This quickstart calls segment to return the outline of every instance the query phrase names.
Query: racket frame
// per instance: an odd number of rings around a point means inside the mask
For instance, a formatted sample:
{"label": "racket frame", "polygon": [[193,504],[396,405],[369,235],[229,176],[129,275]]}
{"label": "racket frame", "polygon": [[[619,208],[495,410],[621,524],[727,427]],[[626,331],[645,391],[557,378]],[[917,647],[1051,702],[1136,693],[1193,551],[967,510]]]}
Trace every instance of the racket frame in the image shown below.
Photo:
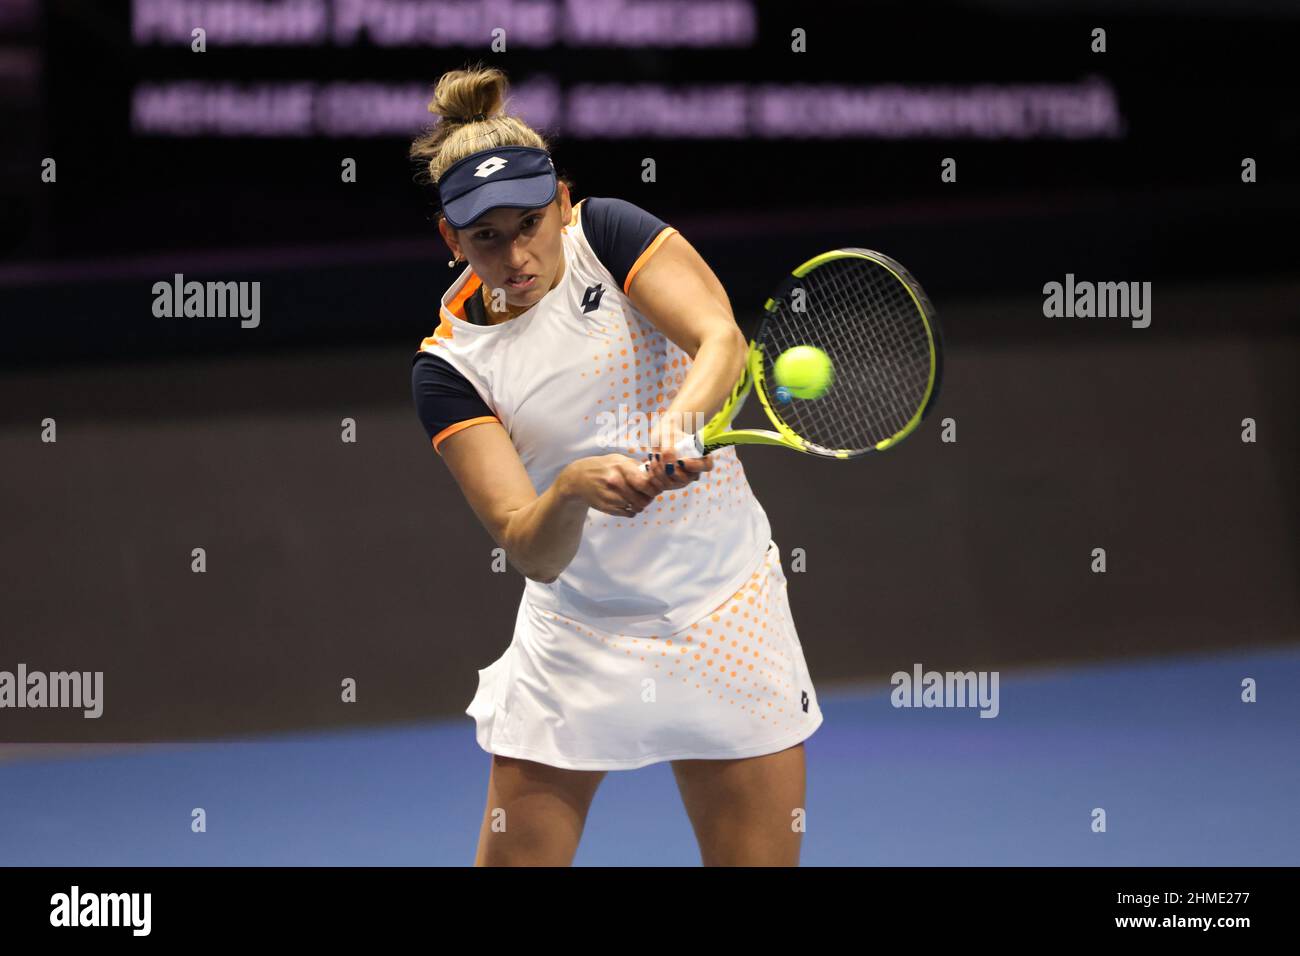
{"label": "racket frame", "polygon": [[[818,457],[846,459],[893,447],[913,432],[930,411],[938,394],[942,378],[942,341],[934,308],[918,282],[896,260],[876,251],[853,246],[821,253],[802,263],[786,276],[765,302],[763,313],[749,347],[744,372],[721,409],[696,435],[686,436],[677,450],[679,457],[696,457],[728,445],[760,444],[782,446]],[[775,313],[777,303],[790,294],[809,273],[826,263],[845,258],[867,259],[891,273],[907,291],[921,316],[933,358],[926,392],[919,408],[900,431],[865,449],[831,449],[805,439],[783,422],[772,407],[764,376],[764,349],[761,343],[763,333]],[[756,390],[766,416],[776,429],[730,429],[730,425],[739,414],[751,390]]]}

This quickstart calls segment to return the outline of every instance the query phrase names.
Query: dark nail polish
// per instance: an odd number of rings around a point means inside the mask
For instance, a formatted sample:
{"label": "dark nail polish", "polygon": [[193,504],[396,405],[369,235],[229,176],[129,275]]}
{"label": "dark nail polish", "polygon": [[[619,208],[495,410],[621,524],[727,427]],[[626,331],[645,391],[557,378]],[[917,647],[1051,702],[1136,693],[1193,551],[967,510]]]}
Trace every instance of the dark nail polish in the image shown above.
{"label": "dark nail polish", "polygon": [[666,466],[666,471],[669,476],[672,476],[674,473],[674,464],[669,462]]}

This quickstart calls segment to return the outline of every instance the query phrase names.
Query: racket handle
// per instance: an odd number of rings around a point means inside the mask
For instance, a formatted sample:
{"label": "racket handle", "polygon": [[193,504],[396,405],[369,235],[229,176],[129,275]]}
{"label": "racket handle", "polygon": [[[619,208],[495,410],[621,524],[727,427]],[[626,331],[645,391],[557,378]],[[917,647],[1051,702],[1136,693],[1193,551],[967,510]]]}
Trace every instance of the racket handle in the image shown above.
{"label": "racket handle", "polygon": [[674,449],[677,459],[702,457],[705,453],[696,433],[689,433],[681,436]]}
{"label": "racket handle", "polygon": [[[678,441],[674,449],[677,459],[702,457],[705,453],[696,434],[684,434]],[[643,470],[649,472],[651,463],[648,461],[643,463]]]}

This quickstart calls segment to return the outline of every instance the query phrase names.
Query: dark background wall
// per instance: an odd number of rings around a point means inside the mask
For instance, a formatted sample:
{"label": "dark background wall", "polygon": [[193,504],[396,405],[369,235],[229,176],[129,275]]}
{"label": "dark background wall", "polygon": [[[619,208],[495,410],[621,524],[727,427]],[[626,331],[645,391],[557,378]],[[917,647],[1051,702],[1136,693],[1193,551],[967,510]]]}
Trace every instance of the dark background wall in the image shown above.
{"label": "dark background wall", "polygon": [[[740,316],[757,307],[779,275],[812,254],[845,244],[880,248],[906,263],[936,300],[949,351],[940,406],[917,435],[889,454],[841,465],[759,448],[741,455],[784,554],[799,631],[817,684],[880,679],[917,661],[943,669],[1035,667],[1294,642],[1300,637],[1297,466],[1300,288],[1289,231],[1300,205],[1293,81],[1285,66],[1299,22],[1251,4],[1222,15],[1175,19],[1159,4],[1092,15],[1073,4],[1023,10],[1013,5],[800,9],[817,55],[789,60],[787,10],[757,3],[758,38],[740,50],[519,50],[499,63],[522,79],[548,70],[563,92],[582,82],[929,84],[1068,82],[1094,75],[1114,90],[1125,132],[1095,139],[916,138],[607,140],[556,133],[556,157],[584,195],[623,195],[678,226],[716,268]],[[131,42],[130,5],[59,3],[7,22],[5,64],[24,63],[3,85],[16,136],[5,140],[0,372],[0,669],[104,670],[112,704],[99,722],[54,712],[5,711],[0,742],[175,739],[458,714],[470,700],[476,676],[507,645],[522,580],[492,571],[492,544],[425,440],[410,403],[408,367],[450,275],[398,137],[161,137],[132,132],[130,102],[139,85],[175,79],[364,78],[423,83],[485,51],[454,49],[215,49],[202,56]],[[193,279],[262,281],[263,321],[153,318],[151,286],[178,271]],[[1069,273],[1082,279],[1153,282],[1153,323],[1043,317],[1042,286]],[[910,56],[890,31],[926,36],[932,56]],[[344,712],[336,705],[342,678],[359,680],[359,703]],[[359,158],[358,184],[338,183],[339,156]],[[1088,52],[1093,21],[1108,28],[1109,52]],[[42,157],[59,158],[59,183],[38,182]],[[939,160],[958,158],[958,183],[939,183]],[[659,160],[660,183],[640,182],[642,156]],[[208,573],[190,573],[192,548],[207,549]],[[1240,181],[1244,156],[1259,161],[1259,182]],[[1094,547],[1107,549],[1107,574],[1089,571]],[[340,442],[342,419],[357,420],[358,443]],[[57,420],[58,443],[40,441],[43,419]],[[1258,442],[1240,441],[1245,417],[1258,422]],[[956,421],[957,442],[940,442],[942,419]],[[804,548],[807,571],[790,571],[791,549]]]}

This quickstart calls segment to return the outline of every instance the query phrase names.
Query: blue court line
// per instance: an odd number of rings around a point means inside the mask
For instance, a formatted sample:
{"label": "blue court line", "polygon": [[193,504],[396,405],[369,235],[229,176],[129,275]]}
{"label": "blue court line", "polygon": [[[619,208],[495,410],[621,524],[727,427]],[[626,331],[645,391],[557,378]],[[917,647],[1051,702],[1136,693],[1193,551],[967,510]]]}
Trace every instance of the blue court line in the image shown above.
{"label": "blue court line", "polygon": [[[804,865],[1077,865],[1174,866],[1300,865],[1300,648],[1087,667],[1058,672],[1001,675],[999,717],[985,720],[973,709],[894,709],[887,686],[818,691],[825,722],[807,743],[809,782]],[[460,865],[472,863],[485,796],[489,757],[475,745],[470,717],[391,728],[142,750],[92,757],[0,763],[0,865]],[[697,865],[699,857],[668,763],[608,774],[593,805],[576,862],[580,865]],[[1259,702],[1240,702],[1242,677],[1258,681]],[[207,833],[190,832],[193,807],[207,810]],[[1092,808],[1106,809],[1107,833],[1091,832]]]}

